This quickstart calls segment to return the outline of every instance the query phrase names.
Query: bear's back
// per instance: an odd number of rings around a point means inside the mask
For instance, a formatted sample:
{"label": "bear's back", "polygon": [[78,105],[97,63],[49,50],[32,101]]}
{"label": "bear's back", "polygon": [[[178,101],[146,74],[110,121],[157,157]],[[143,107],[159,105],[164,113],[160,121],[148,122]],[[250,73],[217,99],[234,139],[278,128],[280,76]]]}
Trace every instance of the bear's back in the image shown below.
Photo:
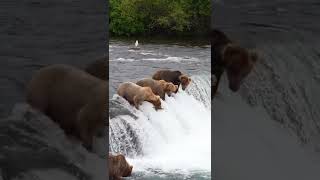
{"label": "bear's back", "polygon": [[143,79],[137,82],[136,84],[143,87],[150,87],[153,93],[160,96],[163,100],[164,96],[164,92],[163,87],[161,83],[160,81],[159,83],[159,80],[150,79],[146,78],[147,79]]}
{"label": "bear's back", "polygon": [[123,97],[128,101],[131,103],[133,103],[133,100],[134,96],[140,94],[141,88],[142,87],[134,83],[130,82],[125,82],[121,84],[120,84],[117,91],[118,95],[122,96]]}
{"label": "bear's back", "polygon": [[178,85],[180,84],[179,76],[183,74],[179,71],[164,70],[160,70],[156,72],[152,77],[153,79],[158,80],[164,80],[168,82],[172,82],[173,84]]}

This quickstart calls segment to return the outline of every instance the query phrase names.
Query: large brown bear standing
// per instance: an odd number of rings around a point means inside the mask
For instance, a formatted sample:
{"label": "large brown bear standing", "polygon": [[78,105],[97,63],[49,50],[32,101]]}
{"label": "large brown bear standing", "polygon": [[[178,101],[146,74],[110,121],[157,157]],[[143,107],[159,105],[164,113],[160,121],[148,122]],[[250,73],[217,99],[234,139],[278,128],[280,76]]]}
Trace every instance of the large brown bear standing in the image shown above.
{"label": "large brown bear standing", "polygon": [[108,68],[108,57],[103,57],[101,58],[100,58],[87,65],[85,69],[86,72],[98,78],[103,80],[107,80],[109,79]]}
{"label": "large brown bear standing", "polygon": [[212,63],[213,67],[212,72],[216,77],[216,81],[213,86],[212,97],[213,98],[217,91],[220,79],[224,71],[226,70],[229,83],[229,87],[232,91],[236,91],[239,89],[242,82],[251,71],[258,58],[258,56],[256,52],[252,50],[248,50],[239,46],[233,42],[222,32],[218,30],[212,30],[211,39],[211,45]]}
{"label": "large brown bear standing", "polygon": [[123,179],[120,177],[126,177],[130,176],[132,172],[133,166],[129,165],[124,156],[122,155],[116,155],[114,156],[109,153],[108,163],[109,169],[109,179],[112,180],[119,180]]}
{"label": "large brown bear standing", "polygon": [[81,70],[65,65],[53,65],[42,68],[35,73],[27,88],[27,102],[35,108],[43,112],[60,125],[68,135],[73,135],[79,138],[83,143],[85,147],[89,150],[92,148],[93,136],[105,127],[107,101],[108,87],[107,82],[99,79]]}
{"label": "large brown bear standing", "polygon": [[172,83],[171,82],[167,82],[163,80],[144,79],[143,79],[141,80],[139,80],[136,84],[142,87],[149,87],[152,89],[153,93],[160,96],[161,98],[161,99],[165,100],[165,94],[168,94],[169,96],[173,93],[177,91],[178,87]]}
{"label": "large brown bear standing", "polygon": [[183,90],[185,90],[188,85],[190,84],[191,80],[187,75],[183,74],[179,71],[163,70],[158,70],[152,77],[153,79],[158,80],[165,80],[167,82],[171,82],[175,85],[178,85],[178,89],[180,85],[181,83],[182,89]]}
{"label": "large brown bear standing", "polygon": [[151,103],[155,106],[155,109],[161,109],[161,105],[160,96],[155,95],[152,91],[150,87],[142,87],[138,85],[131,82],[127,82],[120,84],[120,85],[117,91],[118,95],[119,95],[126,99],[129,103],[134,105],[137,109],[139,109],[139,105],[144,101],[147,101]]}

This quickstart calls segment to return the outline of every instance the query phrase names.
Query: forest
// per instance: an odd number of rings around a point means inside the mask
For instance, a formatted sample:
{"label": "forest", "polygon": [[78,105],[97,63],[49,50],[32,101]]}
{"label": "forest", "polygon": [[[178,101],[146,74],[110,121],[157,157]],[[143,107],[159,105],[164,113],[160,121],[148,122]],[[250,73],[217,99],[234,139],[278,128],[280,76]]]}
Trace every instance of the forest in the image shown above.
{"label": "forest", "polygon": [[206,35],[208,32],[210,27],[211,5],[209,0],[110,0],[109,5],[110,9],[109,13],[109,28],[111,36],[143,36],[164,35],[187,36],[199,36]]}

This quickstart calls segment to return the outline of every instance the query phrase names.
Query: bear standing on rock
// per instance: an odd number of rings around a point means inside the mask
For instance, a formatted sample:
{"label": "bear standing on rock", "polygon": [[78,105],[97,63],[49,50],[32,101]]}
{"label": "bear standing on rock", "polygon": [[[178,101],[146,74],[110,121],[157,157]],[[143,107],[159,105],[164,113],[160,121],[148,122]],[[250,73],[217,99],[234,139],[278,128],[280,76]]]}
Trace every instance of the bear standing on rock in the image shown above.
{"label": "bear standing on rock", "polygon": [[250,73],[258,58],[257,52],[240,47],[239,45],[233,42],[222,32],[218,30],[212,30],[211,35],[211,40],[212,68],[213,66],[212,72],[215,76],[216,80],[215,84],[213,85],[212,98],[213,98],[217,91],[220,79],[224,71],[226,70],[229,83],[229,88],[234,92],[239,89],[242,82],[247,76]]}
{"label": "bear standing on rock", "polygon": [[83,143],[88,150],[92,150],[93,137],[103,130],[105,127],[108,87],[107,81],[101,80],[79,69],[66,65],[53,65],[45,67],[35,73],[27,88],[27,102],[33,107],[43,112],[60,125],[67,135],[72,135],[78,137]]}
{"label": "bear standing on rock", "polygon": [[160,96],[161,98],[161,99],[165,100],[165,94],[168,94],[169,96],[173,93],[177,91],[178,87],[179,86],[172,84],[174,83],[163,81],[165,80],[161,80],[145,79],[141,79],[143,80],[139,80],[136,84],[142,87],[149,87],[152,89],[153,93]]}
{"label": "bear standing on rock", "polygon": [[155,106],[155,109],[161,109],[161,103],[160,96],[155,95],[150,87],[142,87],[134,83],[130,82],[121,83],[117,91],[118,95],[122,96],[125,99],[131,104],[132,104],[138,109],[139,109],[139,105],[144,101],[147,101],[151,103]]}
{"label": "bear standing on rock", "polygon": [[112,180],[119,180],[123,179],[120,177],[126,177],[130,176],[132,172],[133,166],[129,165],[124,156],[120,154],[118,155],[112,155],[109,153],[108,161],[109,175],[109,179]]}
{"label": "bear standing on rock", "polygon": [[178,86],[177,92],[181,83],[182,86],[182,90],[185,90],[188,85],[190,84],[191,80],[187,75],[183,74],[179,71],[163,70],[158,70],[152,77],[152,79],[157,80],[165,80],[167,82],[171,82],[175,85],[179,85]]}

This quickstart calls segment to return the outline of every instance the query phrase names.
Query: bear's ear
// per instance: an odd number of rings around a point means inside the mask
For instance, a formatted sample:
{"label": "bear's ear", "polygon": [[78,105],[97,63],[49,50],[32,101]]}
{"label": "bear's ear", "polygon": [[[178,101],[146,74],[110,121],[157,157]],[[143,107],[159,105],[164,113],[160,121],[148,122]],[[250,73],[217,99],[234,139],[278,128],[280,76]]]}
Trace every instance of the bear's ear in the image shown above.
{"label": "bear's ear", "polygon": [[257,50],[255,49],[250,49],[249,51],[249,55],[252,62],[255,63],[258,61],[259,55]]}
{"label": "bear's ear", "polygon": [[165,85],[165,89],[170,89],[170,83],[166,83]]}
{"label": "bear's ear", "polygon": [[189,78],[185,75],[183,74],[179,76],[179,80],[182,81],[187,80]]}

